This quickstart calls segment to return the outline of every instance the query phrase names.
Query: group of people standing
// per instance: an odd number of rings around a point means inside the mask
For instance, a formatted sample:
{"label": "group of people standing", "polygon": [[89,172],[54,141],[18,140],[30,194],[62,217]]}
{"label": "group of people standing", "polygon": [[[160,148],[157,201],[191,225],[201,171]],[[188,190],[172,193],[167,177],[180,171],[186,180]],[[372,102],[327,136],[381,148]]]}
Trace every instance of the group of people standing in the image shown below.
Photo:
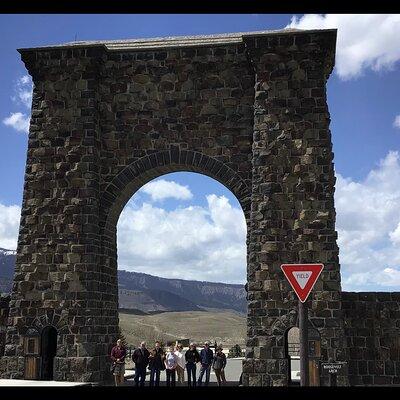
{"label": "group of people standing", "polygon": [[[166,374],[166,382],[167,386],[176,386],[176,379],[180,385],[184,384],[185,369],[187,372],[187,385],[193,387],[202,385],[204,374],[206,379],[204,383],[207,387],[210,379],[211,367],[214,370],[219,386],[226,383],[225,375],[226,357],[221,346],[217,346],[214,354],[209,342],[205,342],[204,347],[200,352],[196,349],[195,343],[190,343],[189,349],[183,354],[183,346],[177,343],[175,346],[169,346],[167,353],[162,348],[161,343],[157,341],[153,349],[148,350],[145,342],[141,342],[140,347],[134,350],[132,356],[132,360],[135,364],[135,375],[134,380],[136,386],[144,386],[147,369],[150,369],[150,375],[149,386],[159,386],[161,371],[165,370]],[[124,382],[126,350],[119,339],[111,352],[112,369],[115,379],[115,384],[118,386]],[[196,380],[197,363],[200,363],[200,371],[198,379]]]}

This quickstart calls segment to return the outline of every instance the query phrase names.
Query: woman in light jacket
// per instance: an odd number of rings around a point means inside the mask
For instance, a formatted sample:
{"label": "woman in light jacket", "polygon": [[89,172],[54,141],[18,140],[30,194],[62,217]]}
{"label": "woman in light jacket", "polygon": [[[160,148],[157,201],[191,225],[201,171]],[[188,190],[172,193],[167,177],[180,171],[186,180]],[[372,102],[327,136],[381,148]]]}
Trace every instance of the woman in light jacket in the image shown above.
{"label": "woman in light jacket", "polygon": [[176,368],[178,364],[178,357],[174,352],[174,347],[170,346],[165,358],[166,375],[167,385],[168,386],[175,386],[176,382]]}
{"label": "woman in light jacket", "polygon": [[184,354],[182,353],[183,347],[181,344],[177,344],[175,348],[175,354],[178,358],[178,363],[176,369],[177,376],[179,385],[184,383],[184,372],[186,365]]}

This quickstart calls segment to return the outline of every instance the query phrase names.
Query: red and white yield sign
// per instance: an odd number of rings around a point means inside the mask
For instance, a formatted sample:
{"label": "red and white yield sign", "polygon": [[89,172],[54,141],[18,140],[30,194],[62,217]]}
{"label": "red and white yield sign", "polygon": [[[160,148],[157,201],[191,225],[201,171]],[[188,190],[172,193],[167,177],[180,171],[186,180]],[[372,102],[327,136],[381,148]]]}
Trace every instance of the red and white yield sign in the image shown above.
{"label": "red and white yield sign", "polygon": [[300,301],[304,303],[307,299],[314,285],[322,271],[325,265],[322,264],[282,264],[281,268],[284,274],[288,280],[293,289],[297,295]]}

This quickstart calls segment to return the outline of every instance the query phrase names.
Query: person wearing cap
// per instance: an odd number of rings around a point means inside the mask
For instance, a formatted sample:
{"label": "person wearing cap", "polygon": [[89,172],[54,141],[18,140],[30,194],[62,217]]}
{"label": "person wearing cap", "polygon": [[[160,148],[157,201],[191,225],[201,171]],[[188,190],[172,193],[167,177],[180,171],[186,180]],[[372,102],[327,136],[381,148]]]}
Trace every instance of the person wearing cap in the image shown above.
{"label": "person wearing cap", "polygon": [[205,381],[205,386],[208,386],[209,381],[210,377],[211,368],[214,357],[214,354],[210,347],[210,345],[208,341],[206,341],[203,348],[200,353],[200,357],[201,367],[199,376],[198,381],[198,386],[201,386],[204,374],[206,374]]}
{"label": "person wearing cap", "polygon": [[216,376],[218,382],[218,386],[221,386],[221,380],[224,385],[226,382],[224,369],[226,365],[226,357],[222,350],[223,350],[221,345],[216,348],[216,353],[215,353],[212,366]]}
{"label": "person wearing cap", "polygon": [[188,378],[188,386],[191,387],[191,386],[196,387],[196,363],[200,362],[200,355],[197,350],[196,347],[195,343],[191,342],[189,348],[185,353],[185,357],[187,374]]}

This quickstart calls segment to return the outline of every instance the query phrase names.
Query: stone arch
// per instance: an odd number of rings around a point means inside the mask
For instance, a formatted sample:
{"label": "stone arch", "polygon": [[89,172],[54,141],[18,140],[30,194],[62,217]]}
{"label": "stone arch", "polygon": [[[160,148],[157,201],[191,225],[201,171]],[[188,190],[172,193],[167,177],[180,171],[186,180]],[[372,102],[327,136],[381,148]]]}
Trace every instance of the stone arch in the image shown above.
{"label": "stone arch", "polygon": [[44,314],[35,318],[32,324],[32,328],[35,328],[40,333],[44,328],[48,326],[52,326],[56,329],[59,334],[67,334],[71,333],[68,322],[67,313],[63,314],[55,313],[54,310],[46,310],[48,311]]}
{"label": "stone arch", "polygon": [[[172,146],[170,150],[154,152],[137,160],[126,167],[111,180],[100,198],[100,215],[99,222],[101,242],[101,255],[100,264],[103,270],[104,278],[112,288],[109,292],[108,301],[117,305],[118,300],[117,289],[117,249],[116,236],[118,219],[124,207],[133,194],[145,184],[155,178],[167,173],[185,171],[201,173],[217,180],[231,191],[236,197],[241,205],[247,224],[249,226],[251,199],[251,190],[238,173],[221,161],[196,151],[184,150]],[[249,238],[250,230],[248,226],[247,237]]]}
{"label": "stone arch", "polygon": [[19,336],[39,315],[39,325],[54,321],[53,312],[60,317],[66,313],[68,333],[60,335],[61,344],[57,362],[57,378],[75,381],[105,381],[110,378],[108,346],[116,337],[118,325],[118,299],[116,239],[116,224],[123,207],[136,190],[153,178],[169,172],[192,171],[208,175],[225,185],[239,200],[247,221],[247,257],[248,303],[246,358],[243,364],[243,385],[281,385],[286,383],[287,362],[283,357],[282,337],[284,326],[277,322],[297,306],[288,283],[282,282],[281,262],[323,262],[326,268],[314,290],[313,317],[321,330],[327,358],[341,356],[344,341],[343,318],[340,312],[340,270],[335,228],[333,155],[326,97],[326,80],[333,67],[336,30],[306,31],[282,30],[256,33],[116,42],[77,43],[19,50],[35,83],[16,265],[16,275],[10,307],[11,321],[7,331],[3,377],[23,377],[24,365],[17,360],[24,354]]}
{"label": "stone arch", "polygon": [[201,173],[215,179],[228,188],[237,198],[243,210],[247,222],[249,221],[251,194],[251,190],[238,173],[224,163],[214,158],[196,151],[184,150],[177,148],[173,148],[169,150],[159,151],[143,157],[137,160],[126,167],[109,183],[101,197],[100,204],[100,211],[101,215],[100,224],[101,232],[106,234],[114,231],[120,214],[123,208],[128,201],[138,189],[151,180],[159,176],[167,173],[184,171]]}
{"label": "stone arch", "polygon": [[[217,159],[196,151],[184,150],[172,146],[170,150],[154,152],[135,161],[127,166],[115,176],[107,186],[100,198],[100,205],[99,222],[101,245],[101,255],[99,259],[101,282],[108,287],[107,294],[102,296],[102,303],[107,314],[108,321],[112,321],[114,330],[107,330],[110,337],[110,343],[114,342],[118,333],[117,327],[118,323],[118,310],[117,238],[116,234],[118,219],[124,207],[134,193],[151,180],[168,173],[185,171],[201,173],[218,181],[226,187],[235,195],[241,206],[249,226],[251,201],[251,190],[241,176],[227,165]],[[248,225],[247,236],[249,238],[250,230]],[[103,364],[109,360],[102,360]]]}

